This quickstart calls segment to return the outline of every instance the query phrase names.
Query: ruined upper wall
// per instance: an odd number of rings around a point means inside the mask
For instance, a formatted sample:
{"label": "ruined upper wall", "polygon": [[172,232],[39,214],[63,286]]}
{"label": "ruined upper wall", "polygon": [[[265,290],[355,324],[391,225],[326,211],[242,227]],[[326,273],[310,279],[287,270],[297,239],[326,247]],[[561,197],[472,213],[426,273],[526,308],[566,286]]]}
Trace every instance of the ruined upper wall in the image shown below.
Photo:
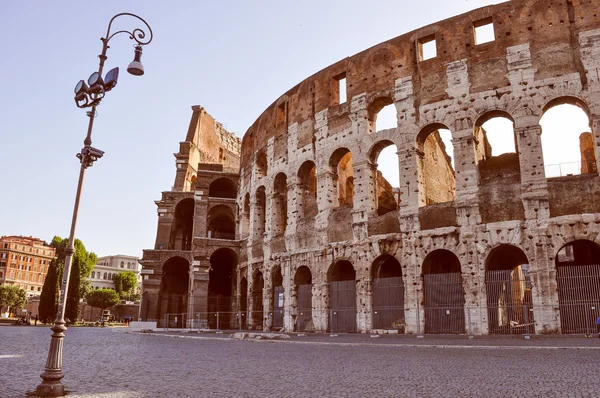
{"label": "ruined upper wall", "polygon": [[[596,14],[600,8],[600,1],[564,0],[514,0],[482,8],[418,29],[377,45],[369,49],[331,65],[305,80],[280,97],[258,118],[245,134],[242,145],[241,164],[246,171],[250,170],[253,154],[264,149],[270,139],[275,140],[273,162],[286,161],[285,145],[276,143],[281,141],[290,147],[301,148],[315,142],[315,115],[328,108],[327,118],[330,134],[342,131],[352,124],[350,117],[352,98],[364,94],[368,105],[377,106],[376,101],[380,97],[397,98],[403,88],[400,82],[411,80],[414,109],[458,96],[463,91],[474,93],[510,86],[510,69],[519,73],[521,56],[517,46],[527,44],[536,81],[577,72],[581,77],[583,88],[587,86],[586,75],[579,47],[580,33],[596,28],[598,24]],[[473,27],[488,21],[494,22],[495,41],[476,46]],[[437,57],[420,61],[419,44],[432,38],[436,41]],[[338,105],[338,79],[344,76],[347,80],[347,102]],[[288,136],[288,129],[297,123],[293,139]],[[419,124],[420,112],[415,112],[415,122]],[[513,48],[515,54],[507,54],[507,48]],[[448,66],[454,62],[455,70]],[[399,120],[404,116],[399,111]],[[251,177],[247,171],[244,177]]]}
{"label": "ruined upper wall", "polygon": [[215,164],[222,165],[224,171],[233,172],[238,172],[240,163],[240,152],[241,140],[227,130],[200,106],[192,106],[193,112],[185,142],[180,142],[180,151],[174,155],[176,158],[177,170],[174,187],[174,191],[190,191],[196,178],[199,164]]}

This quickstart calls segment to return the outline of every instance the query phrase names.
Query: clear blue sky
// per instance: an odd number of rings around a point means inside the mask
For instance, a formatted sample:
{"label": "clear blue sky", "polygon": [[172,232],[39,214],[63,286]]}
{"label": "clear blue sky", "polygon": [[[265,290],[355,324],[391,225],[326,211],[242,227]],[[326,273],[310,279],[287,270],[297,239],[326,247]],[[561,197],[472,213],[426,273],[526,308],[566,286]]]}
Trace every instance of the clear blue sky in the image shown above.
{"label": "clear blue sky", "polygon": [[[70,1],[52,2],[35,0],[0,2],[0,75],[2,80],[0,110],[0,235],[31,235],[49,241],[55,235],[68,236],[79,166],[75,154],[80,150],[87,125],[86,111],[76,108],[73,99],[73,88],[79,79],[86,79],[96,69],[103,35],[112,16],[120,12],[136,13],[146,19],[154,30],[155,40],[145,48],[142,60],[146,70],[144,77],[132,77],[124,71],[133,56],[133,42],[125,35],[116,36],[111,42],[105,71],[119,65],[121,74],[118,86],[106,96],[99,108],[93,135],[93,146],[106,151],[105,156],[87,171],[76,236],[100,256],[120,253],[141,256],[143,248],[153,248],[157,221],[155,201],[173,184],[175,166],[173,154],[185,137],[193,105],[201,105],[230,130],[241,136],[269,104],[300,81],[336,61],[408,31],[495,2],[483,0],[423,0],[416,2],[393,0],[297,1],[115,1],[90,2]],[[137,26],[134,20],[122,17],[115,28],[131,29]]]}

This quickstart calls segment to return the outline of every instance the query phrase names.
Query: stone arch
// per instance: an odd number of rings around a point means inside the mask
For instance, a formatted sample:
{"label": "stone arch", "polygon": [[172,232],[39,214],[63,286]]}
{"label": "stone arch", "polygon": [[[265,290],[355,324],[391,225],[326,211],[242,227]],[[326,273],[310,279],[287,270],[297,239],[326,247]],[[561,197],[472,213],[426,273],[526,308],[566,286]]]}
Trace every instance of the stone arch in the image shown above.
{"label": "stone arch", "polygon": [[532,290],[532,285],[529,270],[529,261],[523,250],[516,246],[508,244],[499,244],[489,251],[485,261],[485,276],[489,330],[489,334],[518,334],[535,333],[534,326]]}
{"label": "stone arch", "polygon": [[465,332],[465,317],[464,308],[465,300],[460,261],[454,253],[445,249],[438,249],[429,253],[425,258],[422,266],[424,297],[425,333],[444,334],[460,334]]}
{"label": "stone arch", "polygon": [[389,254],[382,254],[373,261],[371,268],[371,274],[373,286],[372,291],[372,299],[373,329],[379,329],[396,330],[402,334],[405,329],[404,296],[405,290],[402,275],[402,268],[399,261],[393,256]]}
{"label": "stone arch", "polygon": [[449,130],[446,125],[439,123],[435,123],[424,126],[417,136],[416,145],[421,155],[417,160],[417,167],[419,199],[419,207],[424,206],[441,203],[450,202],[455,199],[456,191],[456,180],[452,157],[448,153],[446,147],[440,135],[440,130]]}
{"label": "stone arch", "polygon": [[[374,99],[367,107],[367,114],[369,126],[369,133],[372,133],[386,129],[377,125],[377,120],[378,116],[384,109],[388,110],[392,113],[396,112],[393,99],[391,96],[381,96]],[[396,123],[393,127],[392,125],[391,128],[397,128],[397,116],[396,118]]]}
{"label": "stone arch", "polygon": [[281,235],[285,233],[288,221],[287,217],[288,199],[287,176],[282,171],[275,176],[273,187],[273,200],[271,205],[272,213],[272,231],[274,236]]}
{"label": "stone arch", "polygon": [[[400,169],[398,155],[398,146],[390,139],[383,138],[372,145],[368,152],[368,160],[374,165],[373,182],[376,188],[370,193],[372,196],[371,200],[375,203],[378,215],[383,215],[391,211],[398,210],[400,199],[400,191],[399,184],[393,181],[391,182],[387,180],[379,166],[379,156],[384,149],[393,146],[396,150],[396,166],[399,180]],[[391,185],[395,184],[399,186]]]}
{"label": "stone arch", "polygon": [[[597,132],[592,132],[592,121],[590,109],[586,101],[576,96],[562,95],[549,99],[543,106],[540,113],[539,124],[541,128],[541,147],[545,173],[547,178],[569,176],[583,174],[598,174],[598,156],[600,150],[594,137]],[[562,123],[563,120],[569,120],[569,125],[564,125],[559,133],[549,129],[544,134],[544,127]]]}
{"label": "stone arch", "polygon": [[192,232],[193,227],[195,202],[193,198],[186,198],[179,201],[175,207],[174,218],[171,229],[169,244],[169,250],[191,250]]}
{"label": "stone arch", "polygon": [[350,261],[341,259],[335,262],[330,266],[327,274],[329,285],[329,298],[330,320],[329,324],[331,332],[356,332],[356,271]]}
{"label": "stone arch", "polygon": [[224,239],[235,240],[235,219],[232,208],[228,206],[220,204],[210,208],[207,218],[207,238]]}
{"label": "stone arch", "polygon": [[225,329],[235,327],[235,318],[231,316],[232,307],[234,298],[233,293],[234,288],[233,284],[235,271],[238,261],[237,253],[231,249],[227,248],[218,248],[210,256],[210,262],[208,288],[208,316],[209,328],[214,329]]}
{"label": "stone arch", "polygon": [[240,229],[241,238],[244,239],[248,237],[250,229],[250,207],[251,203],[250,198],[250,194],[246,193],[244,196],[243,203],[239,208],[240,212],[240,216],[239,218],[240,222],[240,226],[239,231]]}
{"label": "stone arch", "polygon": [[223,177],[216,179],[212,181],[209,187],[209,197],[227,198],[234,199],[237,197],[237,185],[234,181],[229,178]]}
{"label": "stone arch", "polygon": [[306,160],[300,167],[297,174],[300,193],[297,207],[299,213],[297,218],[301,221],[307,219],[314,218],[318,212],[317,203],[317,180],[316,175],[317,169],[315,163],[311,160]]}
{"label": "stone arch", "polygon": [[251,321],[251,326],[259,331],[263,329],[264,312],[263,305],[263,299],[264,279],[262,271],[256,269],[252,274],[252,289],[251,293],[253,306],[252,307],[252,312],[249,317]]}
{"label": "stone arch", "polygon": [[174,256],[163,262],[156,319],[162,327],[181,328],[185,327],[184,317],[187,312],[187,308],[189,281],[189,261],[182,257],[178,256]]}
{"label": "stone arch", "polygon": [[576,333],[592,334],[596,332],[595,321],[600,315],[600,245],[590,240],[584,239],[575,239],[565,244],[556,252],[555,261],[557,289],[560,313],[561,330],[563,334]]}
{"label": "stone arch", "polygon": [[333,174],[333,180],[335,188],[335,192],[337,192],[337,206],[353,206],[354,194],[354,178],[353,171],[352,152],[347,148],[339,148],[334,151],[329,159],[329,164],[330,170]]}
{"label": "stone arch", "polygon": [[262,241],[263,235],[266,231],[266,190],[264,186],[261,186],[256,189],[255,193],[254,204],[254,219],[253,236],[255,240]]}

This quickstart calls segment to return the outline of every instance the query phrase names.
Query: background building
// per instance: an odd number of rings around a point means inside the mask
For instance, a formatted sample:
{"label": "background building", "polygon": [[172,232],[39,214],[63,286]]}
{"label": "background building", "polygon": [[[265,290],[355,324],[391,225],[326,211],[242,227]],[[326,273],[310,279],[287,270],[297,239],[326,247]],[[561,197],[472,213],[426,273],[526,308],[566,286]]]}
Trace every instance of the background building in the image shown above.
{"label": "background building", "polygon": [[55,249],[46,245],[44,241],[33,237],[15,236],[2,236],[0,239],[0,284],[17,285],[26,291],[28,296],[33,296],[40,295],[50,262],[55,256]]}
{"label": "background building", "polygon": [[141,284],[141,278],[140,273],[141,269],[141,265],[138,261],[138,257],[118,254],[118,255],[99,257],[95,266],[88,280],[93,290],[106,288],[115,290],[113,279],[119,272],[132,271],[136,273],[138,286],[136,288],[136,292],[139,291]]}

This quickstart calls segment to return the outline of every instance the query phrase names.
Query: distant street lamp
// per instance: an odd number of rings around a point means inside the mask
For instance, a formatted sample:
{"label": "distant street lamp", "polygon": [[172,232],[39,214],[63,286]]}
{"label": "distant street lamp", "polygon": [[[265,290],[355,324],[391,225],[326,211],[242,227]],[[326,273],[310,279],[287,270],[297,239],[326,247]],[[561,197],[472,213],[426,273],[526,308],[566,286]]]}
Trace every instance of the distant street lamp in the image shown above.
{"label": "distant street lamp", "polygon": [[[84,147],[77,155],[81,163],[69,238],[66,250],[64,270],[61,285],[58,309],[55,323],[51,329],[53,332],[45,370],[41,375],[43,382],[36,387],[36,395],[43,397],[59,397],[65,395],[65,389],[61,381],[64,376],[62,369],[62,362],[64,338],[64,333],[67,329],[64,318],[69,279],[74,251],[75,231],[83,180],[86,169],[103,156],[104,152],[91,146],[92,142],[91,137],[94,119],[96,115],[96,108],[100,103],[105,94],[116,86],[119,72],[118,68],[111,69],[103,79],[102,74],[109,41],[118,34],[127,33],[136,43],[134,60],[129,64],[127,71],[133,75],[139,76],[144,74],[144,69],[141,61],[142,47],[150,43],[153,37],[152,30],[145,20],[135,14],[127,13],[121,13],[114,16],[109,23],[106,36],[100,39],[103,44],[98,71],[93,73],[88,79],[87,83],[82,80],[78,82],[75,88],[75,103],[80,108],[91,108],[87,113],[89,120],[87,135],[84,141]],[[111,34],[111,27],[114,20],[121,16],[131,16],[144,23],[145,28],[137,28],[132,31],[120,30]],[[146,40],[146,27],[150,36]]]}

